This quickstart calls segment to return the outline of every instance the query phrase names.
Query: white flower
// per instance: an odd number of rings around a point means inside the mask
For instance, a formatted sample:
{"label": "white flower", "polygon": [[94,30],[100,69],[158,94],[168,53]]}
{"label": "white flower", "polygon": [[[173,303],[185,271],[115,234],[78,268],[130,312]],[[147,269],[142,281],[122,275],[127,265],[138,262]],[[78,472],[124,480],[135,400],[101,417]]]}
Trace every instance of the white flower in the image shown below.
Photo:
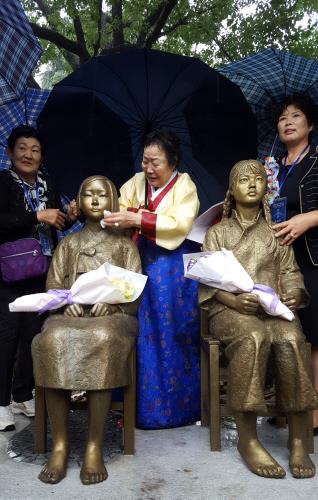
{"label": "white flower", "polygon": [[279,184],[278,179],[279,169],[279,165],[274,157],[268,157],[265,157],[264,168],[265,168],[268,180],[268,186],[267,195],[270,206],[279,195]]}
{"label": "white flower", "polygon": [[125,299],[130,299],[133,297],[135,290],[133,286],[129,281],[121,279],[113,278],[110,279],[110,280],[113,286],[122,294]]}

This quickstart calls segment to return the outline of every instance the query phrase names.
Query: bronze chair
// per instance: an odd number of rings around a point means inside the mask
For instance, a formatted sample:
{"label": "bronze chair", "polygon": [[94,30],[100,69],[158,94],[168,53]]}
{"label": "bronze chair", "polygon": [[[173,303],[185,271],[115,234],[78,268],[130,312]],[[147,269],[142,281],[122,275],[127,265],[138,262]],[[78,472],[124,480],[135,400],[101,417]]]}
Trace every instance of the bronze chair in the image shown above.
{"label": "bronze chair", "polygon": [[[124,420],[123,433],[123,446],[125,455],[133,455],[135,450],[135,419],[136,397],[136,349],[131,352],[129,359],[129,365],[131,372],[131,384],[123,388],[123,402],[112,402],[111,406],[111,410],[122,411]],[[35,391],[35,407],[34,430],[34,450],[37,455],[47,451],[47,415],[45,397],[45,388],[36,386]],[[70,409],[86,409],[86,404],[81,402],[72,402]]]}
{"label": "bronze chair", "polygon": [[[201,425],[209,427],[210,433],[210,443],[211,451],[221,451],[221,416],[230,416],[231,412],[226,405],[226,401],[220,394],[220,382],[226,380],[226,368],[220,368],[220,357],[221,343],[209,335],[208,326],[208,311],[201,309],[201,405]],[[284,415],[278,413],[274,405],[268,404],[268,412],[265,416],[276,416],[276,427],[286,427],[286,419]],[[307,448],[309,453],[313,453],[314,445],[312,423],[312,412],[308,412],[307,441]],[[307,343],[307,361],[310,366],[311,350],[311,346]]]}

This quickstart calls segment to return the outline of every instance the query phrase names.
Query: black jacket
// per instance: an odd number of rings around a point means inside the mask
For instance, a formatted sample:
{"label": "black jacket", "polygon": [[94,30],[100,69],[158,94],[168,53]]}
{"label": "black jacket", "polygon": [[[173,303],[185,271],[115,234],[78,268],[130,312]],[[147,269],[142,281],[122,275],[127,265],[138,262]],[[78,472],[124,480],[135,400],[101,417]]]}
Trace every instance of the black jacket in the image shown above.
{"label": "black jacket", "polygon": [[[11,241],[32,236],[34,232],[34,228],[38,223],[36,213],[27,211],[25,207],[23,191],[18,183],[14,181],[11,174],[5,170],[0,172],[0,244]],[[47,208],[56,208],[63,210],[59,195],[50,178],[43,175],[47,184]],[[53,226],[51,229],[53,241],[56,247],[57,241],[56,229]]]}
{"label": "black jacket", "polygon": [[[303,213],[318,210],[318,146],[311,148],[306,160],[304,167],[304,174],[299,184],[299,192],[300,212]],[[305,239],[306,245],[311,262],[314,266],[318,266],[318,226],[309,230],[305,234]]]}
{"label": "black jacket", "polygon": [[[9,172],[5,170],[0,172],[0,244],[16,240],[22,238],[33,237],[37,237],[36,228],[38,221],[35,212],[26,211],[23,191],[19,184],[14,180]],[[0,272],[0,300],[11,301],[18,296],[30,293],[40,292],[45,290],[45,277],[33,278],[19,282],[13,283],[3,283]],[[47,208],[57,208],[62,210],[62,206],[59,194],[49,177],[43,175],[47,184]],[[57,235],[55,227],[50,227],[54,246],[57,244]]]}

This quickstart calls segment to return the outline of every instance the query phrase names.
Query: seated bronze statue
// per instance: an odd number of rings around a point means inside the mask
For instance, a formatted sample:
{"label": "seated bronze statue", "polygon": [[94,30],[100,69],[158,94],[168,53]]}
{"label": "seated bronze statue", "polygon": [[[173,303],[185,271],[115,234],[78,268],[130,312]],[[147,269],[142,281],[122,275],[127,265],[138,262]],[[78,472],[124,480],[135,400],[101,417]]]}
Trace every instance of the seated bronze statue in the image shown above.
{"label": "seated bronze statue", "polygon": [[[47,408],[52,431],[53,447],[47,463],[39,475],[40,480],[47,483],[58,483],[66,474],[68,454],[67,424],[71,390],[86,390],[88,410],[88,434],[80,476],[84,484],[96,483],[107,479],[107,473],[103,460],[102,447],[104,424],[110,406],[112,389],[126,385],[130,383],[127,361],[134,344],[138,329],[136,316],[137,304],[133,303],[110,305],[103,303],[98,303],[92,306],[83,306],[76,304],[66,306],[63,312],[52,313],[44,324],[42,332],[33,339],[32,350],[36,385],[45,387]],[[86,179],[79,189],[77,204],[79,210],[87,220],[82,230],[64,238],[57,247],[47,277],[46,289],[69,289],[80,274],[96,269],[105,262],[136,272],[142,271],[137,247],[131,240],[121,235],[117,229],[102,229],[100,225],[104,210],[118,211],[118,200],[115,188],[106,177],[94,176]]]}
{"label": "seated bronze statue", "polygon": [[[292,322],[268,315],[261,308],[257,296],[251,293],[235,294],[201,285],[200,294],[200,305],[209,311],[209,332],[226,346],[225,352],[229,361],[228,404],[234,413],[239,437],[238,449],[245,462],[252,472],[262,477],[281,478],[285,476],[285,471],[259,442],[256,429],[256,419],[258,412],[266,412],[264,393],[266,370],[269,353],[273,352],[275,368],[276,402],[279,410],[288,415],[289,433],[290,469],[293,476],[297,478],[314,477],[315,467],[308,454],[305,445],[307,411],[317,407],[318,399],[305,364],[305,340],[297,314]],[[266,198],[267,182],[266,174],[263,165],[253,159],[236,163],[230,173],[229,189],[225,201],[222,221],[208,230],[203,247],[204,251],[220,250],[222,247],[231,250],[255,282],[271,287],[279,294],[282,302],[294,311],[306,305],[308,296],[291,247],[280,244],[271,226],[270,211]]]}

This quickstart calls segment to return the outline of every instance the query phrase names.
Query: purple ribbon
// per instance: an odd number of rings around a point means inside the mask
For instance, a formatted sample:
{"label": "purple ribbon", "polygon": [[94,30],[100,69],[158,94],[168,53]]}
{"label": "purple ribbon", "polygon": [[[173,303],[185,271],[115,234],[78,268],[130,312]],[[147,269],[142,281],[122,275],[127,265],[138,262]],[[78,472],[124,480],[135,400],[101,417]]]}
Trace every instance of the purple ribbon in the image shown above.
{"label": "purple ribbon", "polygon": [[39,314],[41,314],[56,307],[54,306],[58,306],[67,300],[67,304],[74,304],[72,294],[70,290],[62,289],[48,289],[47,293],[52,295],[52,298],[49,303],[48,303],[40,309]]}
{"label": "purple ribbon", "polygon": [[254,284],[253,290],[258,290],[263,291],[271,295],[272,296],[272,300],[269,307],[271,313],[274,313],[279,302],[279,297],[273,288],[270,287],[265,285],[259,284]]}

